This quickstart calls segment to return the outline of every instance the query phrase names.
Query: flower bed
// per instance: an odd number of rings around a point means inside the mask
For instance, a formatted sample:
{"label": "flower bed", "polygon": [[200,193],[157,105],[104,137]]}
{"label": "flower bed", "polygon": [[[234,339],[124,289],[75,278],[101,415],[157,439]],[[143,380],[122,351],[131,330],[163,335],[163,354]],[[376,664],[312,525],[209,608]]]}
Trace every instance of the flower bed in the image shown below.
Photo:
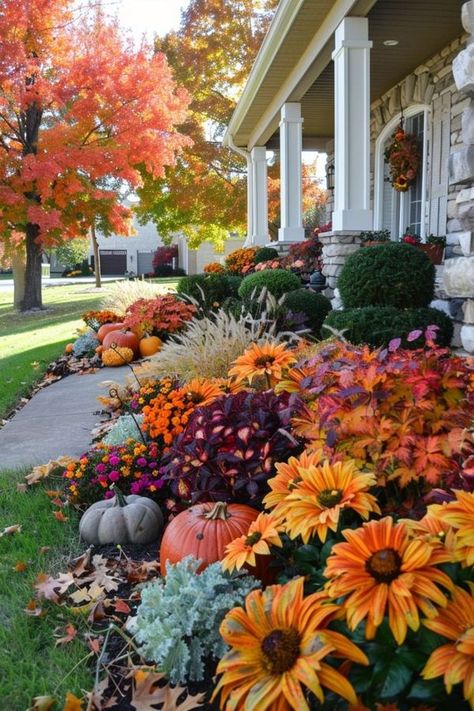
{"label": "flower bed", "polygon": [[[409,334],[409,338],[425,338],[425,346],[410,351],[401,347],[401,339],[393,339],[386,349],[352,345],[335,339],[317,344],[271,333],[267,316],[252,321],[256,336],[224,370],[216,352],[215,376],[184,378],[176,361],[176,373],[155,375],[152,360],[119,392],[112,405],[133,419],[123,430],[134,437],[120,444],[99,444],[62,470],[63,486],[58,501],[71,506],[108,498],[120,521],[127,519],[126,505],[109,486],[154,499],[162,508],[165,521],[160,577],[156,568],[145,590],[131,588],[137,620],[120,632],[129,655],[129,668],[110,671],[104,699],[126,687],[131,706],[148,682],[149,703],[161,702],[169,683],[180,684],[178,698],[188,689],[196,708],[245,709],[348,709],[398,711],[474,707],[473,589],[474,533],[474,441],[471,429],[474,400],[474,363],[435,345],[436,328]],[[232,329],[218,347],[224,352],[237,338]],[[128,312],[140,321],[145,311],[140,304]],[[57,599],[71,604],[70,586]],[[111,598],[113,588],[100,597],[101,605]],[[127,534],[117,523],[117,542]],[[143,668],[145,662],[155,662],[157,669]]]}

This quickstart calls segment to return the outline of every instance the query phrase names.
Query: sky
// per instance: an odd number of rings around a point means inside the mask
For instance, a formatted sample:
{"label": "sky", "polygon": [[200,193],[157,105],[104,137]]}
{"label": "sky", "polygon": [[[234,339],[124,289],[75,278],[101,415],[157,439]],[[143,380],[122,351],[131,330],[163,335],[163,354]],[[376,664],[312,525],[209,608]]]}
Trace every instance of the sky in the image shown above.
{"label": "sky", "polygon": [[117,12],[121,25],[130,28],[135,36],[140,39],[144,33],[150,41],[155,34],[164,35],[170,30],[178,27],[180,19],[180,11],[187,6],[189,0],[115,0],[110,3],[111,10]]}

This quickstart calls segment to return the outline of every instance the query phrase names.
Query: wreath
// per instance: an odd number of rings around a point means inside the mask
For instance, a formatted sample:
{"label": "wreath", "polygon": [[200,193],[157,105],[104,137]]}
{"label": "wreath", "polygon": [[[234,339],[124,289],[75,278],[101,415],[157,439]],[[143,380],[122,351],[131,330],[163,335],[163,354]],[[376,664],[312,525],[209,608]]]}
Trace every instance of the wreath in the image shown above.
{"label": "wreath", "polygon": [[384,152],[385,162],[389,164],[390,174],[390,181],[395,190],[401,192],[405,192],[415,180],[418,173],[421,160],[418,136],[414,134],[409,134],[405,132],[401,124],[394,133],[391,143]]}

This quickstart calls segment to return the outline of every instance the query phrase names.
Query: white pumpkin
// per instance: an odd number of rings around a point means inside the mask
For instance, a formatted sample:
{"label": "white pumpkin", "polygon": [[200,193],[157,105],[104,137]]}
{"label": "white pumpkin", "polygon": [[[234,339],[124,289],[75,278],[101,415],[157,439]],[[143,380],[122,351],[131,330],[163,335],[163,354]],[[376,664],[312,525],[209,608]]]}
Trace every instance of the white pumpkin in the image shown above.
{"label": "white pumpkin", "polygon": [[158,505],[149,498],[136,495],[125,496],[114,486],[115,496],[110,499],[97,502],[90,506],[82,516],[79,527],[80,534],[85,542],[96,545],[133,543],[140,544],[147,544],[157,539],[163,527],[163,515]]}

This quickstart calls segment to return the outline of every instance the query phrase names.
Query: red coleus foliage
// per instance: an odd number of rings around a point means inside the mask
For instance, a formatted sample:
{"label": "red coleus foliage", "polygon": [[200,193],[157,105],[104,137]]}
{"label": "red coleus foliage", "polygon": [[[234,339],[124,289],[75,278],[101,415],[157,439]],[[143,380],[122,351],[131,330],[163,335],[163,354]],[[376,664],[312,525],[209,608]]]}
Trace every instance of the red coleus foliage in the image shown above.
{"label": "red coleus foliage", "polygon": [[317,442],[334,454],[341,453],[359,461],[361,467],[374,471],[381,486],[396,482],[398,490],[414,482],[419,488],[418,493],[428,493],[432,487],[469,488],[468,477],[463,477],[463,463],[473,451],[473,437],[467,428],[471,425],[474,400],[474,362],[451,355],[448,350],[434,347],[412,351],[400,350],[373,350],[344,343],[332,343],[320,351],[313,360],[290,372],[290,380],[278,387],[301,391],[306,402],[305,414],[294,421],[296,431],[312,442]]}
{"label": "red coleus foliage", "polygon": [[157,335],[163,338],[182,329],[185,324],[191,319],[196,311],[196,307],[181,300],[175,295],[167,294],[153,299],[140,299],[128,308],[124,322],[125,326],[141,336],[147,333]]}
{"label": "red coleus foliage", "polygon": [[275,463],[285,461],[292,455],[300,452],[300,442],[290,434],[290,420],[300,409],[302,404],[299,396],[285,394],[275,395],[272,390],[264,392],[241,392],[220,397],[207,406],[198,408],[191,415],[186,429],[175,441],[162,462],[163,466],[162,472],[170,479],[171,489],[181,500],[228,500],[241,501],[258,500],[268,478],[275,474]]}

